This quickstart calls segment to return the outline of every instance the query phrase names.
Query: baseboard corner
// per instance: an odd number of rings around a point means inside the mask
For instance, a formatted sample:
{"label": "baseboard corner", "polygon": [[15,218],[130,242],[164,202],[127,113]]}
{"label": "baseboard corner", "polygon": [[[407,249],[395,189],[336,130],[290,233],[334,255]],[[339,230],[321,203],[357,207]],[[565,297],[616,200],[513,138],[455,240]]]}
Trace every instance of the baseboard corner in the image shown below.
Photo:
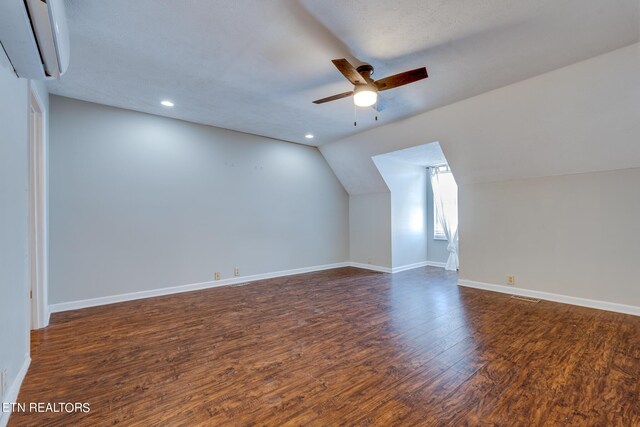
{"label": "baseboard corner", "polygon": [[378,272],[387,273],[392,273],[392,269],[388,267],[381,266],[370,264],[361,263],[351,261],[353,262],[349,262],[349,266],[356,268],[364,269]]}
{"label": "baseboard corner", "polygon": [[396,273],[405,271],[417,268],[428,266],[440,268],[445,268],[446,264],[438,262],[426,260],[428,261],[425,261],[392,268],[392,273]]}
{"label": "baseboard corner", "polygon": [[[17,402],[21,386],[30,366],[31,360],[29,353],[24,355],[23,363],[14,380],[8,390],[6,394],[2,399],[3,402],[12,403]],[[7,425],[12,412],[4,412],[0,411],[0,427],[3,427]]]}

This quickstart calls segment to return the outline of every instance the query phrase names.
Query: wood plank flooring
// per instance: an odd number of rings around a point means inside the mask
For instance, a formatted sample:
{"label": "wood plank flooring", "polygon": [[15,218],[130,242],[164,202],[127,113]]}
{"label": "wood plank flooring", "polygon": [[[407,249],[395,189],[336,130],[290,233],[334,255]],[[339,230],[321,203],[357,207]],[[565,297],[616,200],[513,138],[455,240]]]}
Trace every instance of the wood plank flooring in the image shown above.
{"label": "wood plank flooring", "polygon": [[347,268],[261,281],[243,287],[226,287],[55,314],[48,329],[33,332],[32,363],[19,396],[19,402],[90,402],[91,412],[68,414],[12,414],[11,426],[56,425],[98,426],[118,424],[130,426],[264,425],[387,425],[606,426],[640,426],[640,318],[549,302],[530,303],[499,294],[456,286],[457,275],[437,268],[426,267],[392,275]]}

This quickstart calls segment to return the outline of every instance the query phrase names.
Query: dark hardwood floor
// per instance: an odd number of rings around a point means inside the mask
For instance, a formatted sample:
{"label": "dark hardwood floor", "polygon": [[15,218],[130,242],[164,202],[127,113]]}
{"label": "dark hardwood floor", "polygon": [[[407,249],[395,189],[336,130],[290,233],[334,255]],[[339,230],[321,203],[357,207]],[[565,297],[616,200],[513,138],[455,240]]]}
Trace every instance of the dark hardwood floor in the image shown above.
{"label": "dark hardwood floor", "polygon": [[549,302],[533,303],[512,299],[505,295],[456,286],[456,275],[437,268],[426,267],[392,275],[347,268],[262,281],[240,287],[225,287],[56,314],[47,329],[33,333],[32,363],[19,396],[20,402],[90,402],[90,413],[60,414],[12,414],[9,425],[98,425],[171,426],[219,425],[367,425],[640,426],[640,318]]}

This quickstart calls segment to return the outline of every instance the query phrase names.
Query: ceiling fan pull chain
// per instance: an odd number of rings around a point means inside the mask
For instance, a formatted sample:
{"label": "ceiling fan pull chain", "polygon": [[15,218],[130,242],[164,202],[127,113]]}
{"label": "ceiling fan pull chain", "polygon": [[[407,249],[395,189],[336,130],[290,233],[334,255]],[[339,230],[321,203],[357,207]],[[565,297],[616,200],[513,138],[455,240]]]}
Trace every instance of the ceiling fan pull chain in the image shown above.
{"label": "ceiling fan pull chain", "polygon": [[355,103],[354,106],[354,127],[357,126],[357,109]]}

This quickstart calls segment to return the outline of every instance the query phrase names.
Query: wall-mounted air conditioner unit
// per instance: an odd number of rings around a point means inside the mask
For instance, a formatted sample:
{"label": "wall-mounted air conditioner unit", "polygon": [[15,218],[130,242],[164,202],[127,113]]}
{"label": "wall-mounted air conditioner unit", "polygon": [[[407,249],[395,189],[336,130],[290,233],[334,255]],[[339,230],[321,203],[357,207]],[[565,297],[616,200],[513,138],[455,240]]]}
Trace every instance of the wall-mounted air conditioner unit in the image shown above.
{"label": "wall-mounted air conditioner unit", "polygon": [[69,37],[64,5],[64,0],[0,0],[0,42],[19,77],[41,80],[60,77],[67,69],[69,62]]}

